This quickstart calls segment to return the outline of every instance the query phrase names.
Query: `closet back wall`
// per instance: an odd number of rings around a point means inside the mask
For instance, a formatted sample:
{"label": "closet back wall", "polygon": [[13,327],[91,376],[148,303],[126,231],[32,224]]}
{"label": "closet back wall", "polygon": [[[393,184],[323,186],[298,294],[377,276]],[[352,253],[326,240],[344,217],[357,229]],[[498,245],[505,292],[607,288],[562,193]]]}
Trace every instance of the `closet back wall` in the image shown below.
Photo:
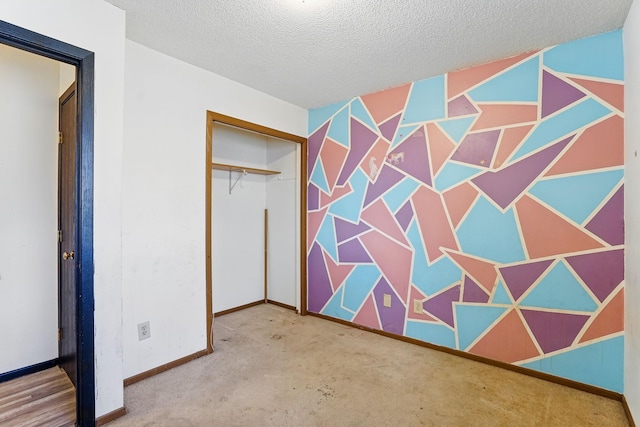
{"label": "closet back wall", "polygon": [[299,144],[268,137],[267,148],[267,169],[282,172],[278,175],[271,175],[266,178],[267,206],[269,213],[268,252],[268,300],[279,302],[299,309],[299,259],[299,214],[299,173],[296,167],[299,162]]}

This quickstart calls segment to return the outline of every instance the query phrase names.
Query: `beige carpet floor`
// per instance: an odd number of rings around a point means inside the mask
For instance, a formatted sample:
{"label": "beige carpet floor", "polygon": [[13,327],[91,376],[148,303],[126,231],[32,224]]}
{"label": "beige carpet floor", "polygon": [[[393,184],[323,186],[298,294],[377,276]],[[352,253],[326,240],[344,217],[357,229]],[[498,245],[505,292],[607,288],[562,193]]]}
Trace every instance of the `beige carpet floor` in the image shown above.
{"label": "beige carpet floor", "polygon": [[565,426],[628,426],[622,406],[619,402],[494,367],[309,316],[302,317],[274,305],[262,305],[216,318],[214,326],[214,353],[125,388],[125,403],[128,414],[107,425],[111,427],[127,426],[170,427],[195,426]]}

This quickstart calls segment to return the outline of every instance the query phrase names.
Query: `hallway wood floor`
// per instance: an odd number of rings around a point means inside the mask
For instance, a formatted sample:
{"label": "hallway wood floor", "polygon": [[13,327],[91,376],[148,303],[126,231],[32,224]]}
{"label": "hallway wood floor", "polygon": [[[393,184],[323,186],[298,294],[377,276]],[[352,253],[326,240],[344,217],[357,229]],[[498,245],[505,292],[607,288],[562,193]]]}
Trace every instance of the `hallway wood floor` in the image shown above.
{"label": "hallway wood floor", "polygon": [[0,384],[0,427],[60,427],[73,426],[75,422],[75,389],[71,381],[63,370],[58,367],[54,367],[37,373],[14,379]]}
{"label": "hallway wood floor", "polygon": [[106,425],[110,427],[143,426],[147,427],[344,426],[475,426],[629,426],[620,402],[484,364],[309,316],[301,317],[291,311],[272,305],[265,304],[215,318],[214,327],[215,352],[125,388],[126,415]]}

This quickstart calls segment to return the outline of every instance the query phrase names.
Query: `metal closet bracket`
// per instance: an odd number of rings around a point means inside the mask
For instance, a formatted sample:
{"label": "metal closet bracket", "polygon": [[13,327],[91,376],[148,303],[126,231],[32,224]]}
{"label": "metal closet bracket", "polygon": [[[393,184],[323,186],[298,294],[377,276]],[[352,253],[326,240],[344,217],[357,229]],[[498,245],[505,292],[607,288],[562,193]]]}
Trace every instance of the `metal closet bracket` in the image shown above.
{"label": "metal closet bracket", "polygon": [[232,183],[232,172],[233,172],[230,168],[229,173],[229,194],[232,194],[232,191],[239,182],[241,178],[247,175],[247,171],[245,169],[239,170],[237,171],[242,173],[240,173],[236,180]]}

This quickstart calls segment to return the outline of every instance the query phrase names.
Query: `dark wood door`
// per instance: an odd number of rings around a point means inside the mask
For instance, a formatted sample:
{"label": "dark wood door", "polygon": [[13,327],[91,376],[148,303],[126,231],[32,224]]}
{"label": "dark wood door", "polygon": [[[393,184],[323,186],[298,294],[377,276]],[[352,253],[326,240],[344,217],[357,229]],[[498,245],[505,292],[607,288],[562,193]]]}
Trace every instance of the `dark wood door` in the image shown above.
{"label": "dark wood door", "polygon": [[59,129],[60,133],[59,150],[59,247],[58,260],[59,268],[59,364],[64,369],[75,386],[77,386],[77,371],[76,288],[76,172],[76,94],[75,83],[59,98]]}

